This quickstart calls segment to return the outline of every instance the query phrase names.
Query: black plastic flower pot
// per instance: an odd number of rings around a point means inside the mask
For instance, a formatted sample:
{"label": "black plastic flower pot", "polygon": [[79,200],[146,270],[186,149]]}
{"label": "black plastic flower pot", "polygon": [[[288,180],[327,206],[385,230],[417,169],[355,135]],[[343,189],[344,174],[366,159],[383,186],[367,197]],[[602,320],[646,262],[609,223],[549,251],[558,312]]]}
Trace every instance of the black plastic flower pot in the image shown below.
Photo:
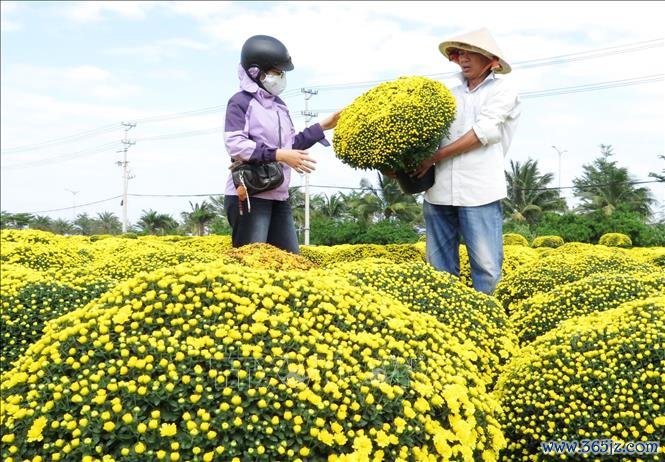
{"label": "black plastic flower pot", "polygon": [[423,192],[433,186],[435,177],[434,172],[434,168],[432,165],[423,177],[419,178],[411,177],[407,172],[401,171],[396,172],[398,184],[404,193],[411,194],[415,194]]}

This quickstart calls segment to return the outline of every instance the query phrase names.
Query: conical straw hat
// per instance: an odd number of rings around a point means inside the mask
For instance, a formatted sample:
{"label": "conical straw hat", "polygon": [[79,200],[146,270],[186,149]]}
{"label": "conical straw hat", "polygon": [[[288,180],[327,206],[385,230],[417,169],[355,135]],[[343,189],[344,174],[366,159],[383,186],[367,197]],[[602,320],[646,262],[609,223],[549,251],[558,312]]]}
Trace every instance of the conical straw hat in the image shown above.
{"label": "conical straw hat", "polygon": [[478,30],[466,33],[450,39],[441,43],[439,47],[440,52],[450,60],[454,60],[454,57],[451,57],[448,50],[461,49],[468,51],[480,53],[491,59],[497,57],[500,68],[493,70],[497,73],[506,74],[511,72],[511,67],[505,59],[503,53],[498,46],[488,29],[484,28]]}

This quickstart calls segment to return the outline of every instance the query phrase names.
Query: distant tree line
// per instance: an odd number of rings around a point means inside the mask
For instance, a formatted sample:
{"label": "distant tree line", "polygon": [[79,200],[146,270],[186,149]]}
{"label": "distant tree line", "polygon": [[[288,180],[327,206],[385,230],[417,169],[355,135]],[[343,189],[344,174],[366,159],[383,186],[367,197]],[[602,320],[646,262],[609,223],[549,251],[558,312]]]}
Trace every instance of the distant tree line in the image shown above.
{"label": "distant tree line", "polygon": [[[504,231],[519,233],[530,239],[539,235],[559,235],[567,242],[596,242],[606,232],[619,232],[629,235],[636,246],[665,245],[665,217],[654,219],[655,200],[649,189],[637,183],[626,168],[617,166],[611,145],[600,145],[601,155],[591,163],[583,166],[582,174],[573,180],[573,195],[580,204],[571,210],[559,189],[552,186],[553,173],[540,173],[537,160],[529,159],[523,163],[510,161],[510,170],[505,172],[509,195],[503,202],[505,220]],[[315,194],[310,196],[310,244],[331,245],[347,243],[373,243],[382,244],[415,242],[423,235],[424,227],[421,197],[403,193],[394,179],[377,173],[376,186],[366,179],[361,180],[360,188],[349,193]],[[157,235],[180,234],[184,235],[231,234],[223,206],[224,196],[212,196],[200,203],[190,203],[190,209],[180,214],[180,220],[154,210],[143,210],[140,218],[131,228],[131,233]],[[1,211],[0,226],[5,228],[45,230],[60,234],[121,234],[121,222],[114,213],[104,211],[91,218],[84,212],[71,221],[24,213],[10,213]],[[303,238],[305,193],[296,187],[290,189],[290,198],[297,229]],[[651,172],[649,177],[665,183],[665,169],[661,172]]]}

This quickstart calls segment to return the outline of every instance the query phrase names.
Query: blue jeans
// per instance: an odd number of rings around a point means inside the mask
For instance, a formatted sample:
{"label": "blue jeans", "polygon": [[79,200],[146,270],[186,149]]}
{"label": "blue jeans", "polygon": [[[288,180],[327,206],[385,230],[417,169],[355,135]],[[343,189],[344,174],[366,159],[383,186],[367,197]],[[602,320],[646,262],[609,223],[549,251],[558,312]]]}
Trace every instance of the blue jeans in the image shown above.
{"label": "blue jeans", "polygon": [[226,195],[224,199],[224,205],[227,217],[232,230],[232,247],[238,247],[252,243],[267,243],[294,254],[300,254],[299,246],[290,204],[286,201],[271,200],[256,198],[251,198],[251,212],[247,211],[247,202],[242,202],[243,210],[242,216],[239,212],[239,200],[237,196]]}
{"label": "blue jeans", "polygon": [[464,238],[470,261],[472,282],[475,289],[486,294],[492,293],[500,279],[503,260],[503,243],[502,230],[503,218],[500,200],[485,205],[472,207],[437,205],[424,201],[423,207],[426,226],[426,253],[428,262],[439,271],[445,271],[459,277],[460,267],[459,251],[460,237]]}

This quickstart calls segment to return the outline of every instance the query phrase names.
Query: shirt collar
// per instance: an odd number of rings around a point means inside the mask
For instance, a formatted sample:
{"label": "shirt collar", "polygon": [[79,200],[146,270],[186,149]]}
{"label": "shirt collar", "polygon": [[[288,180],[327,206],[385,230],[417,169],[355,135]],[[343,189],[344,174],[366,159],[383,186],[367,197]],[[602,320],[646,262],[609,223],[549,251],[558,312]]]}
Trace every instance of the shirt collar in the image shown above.
{"label": "shirt collar", "polygon": [[462,83],[465,91],[468,93],[472,93],[477,91],[480,88],[490,81],[499,79],[493,70],[477,87],[470,91],[468,88],[467,81],[462,72],[458,72],[457,76]]}

